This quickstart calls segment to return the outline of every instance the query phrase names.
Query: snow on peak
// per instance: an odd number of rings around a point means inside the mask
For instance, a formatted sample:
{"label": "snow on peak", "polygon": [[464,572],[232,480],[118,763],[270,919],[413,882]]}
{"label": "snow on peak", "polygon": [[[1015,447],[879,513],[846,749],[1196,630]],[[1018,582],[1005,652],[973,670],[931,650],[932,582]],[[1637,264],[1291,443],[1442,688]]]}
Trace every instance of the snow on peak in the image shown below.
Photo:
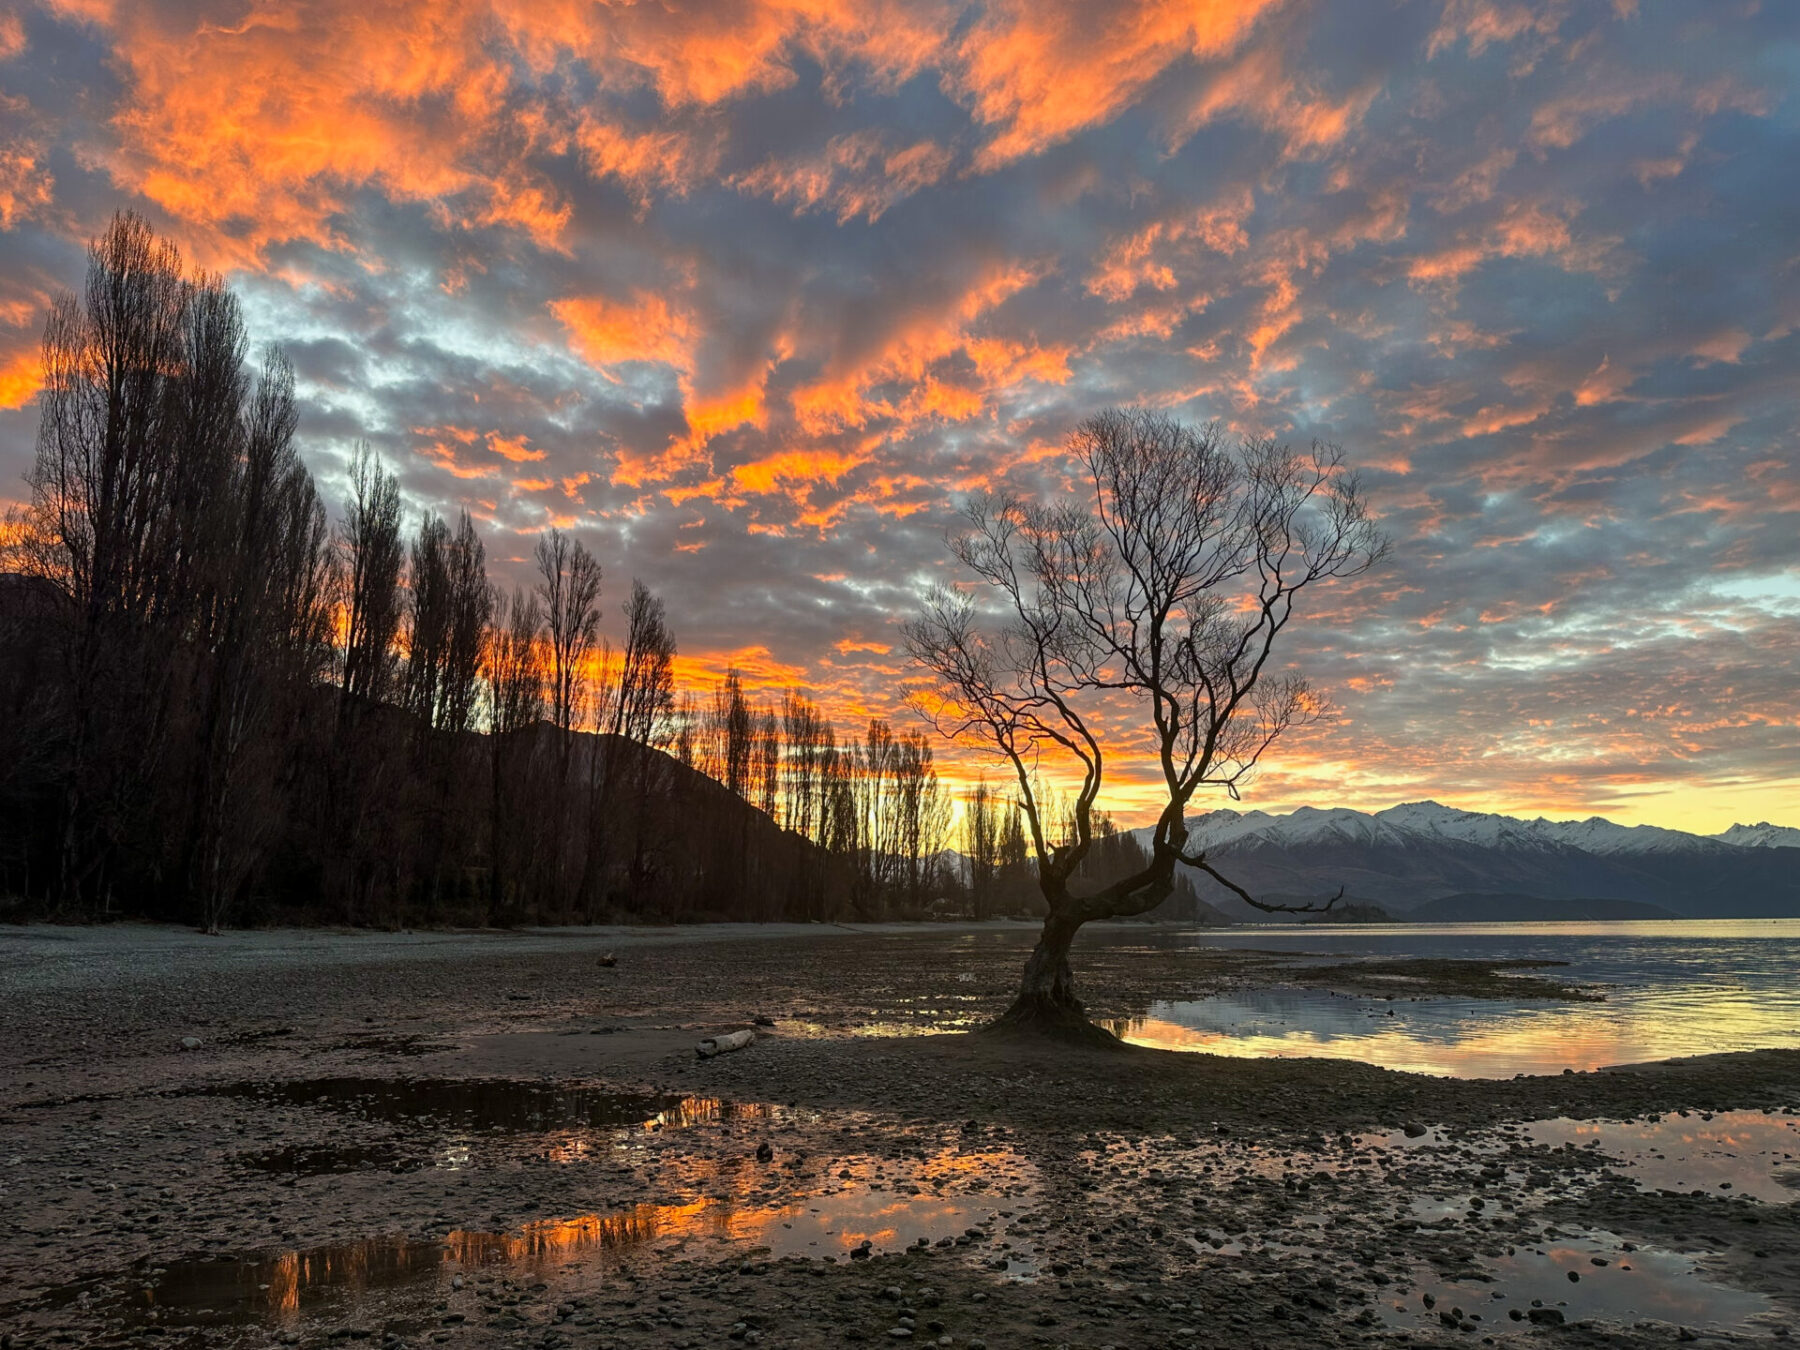
{"label": "snow on peak", "polygon": [[1728,829],[1711,837],[1721,842],[1742,847],[1800,847],[1800,828],[1774,825],[1766,821],[1755,824],[1734,824]]}
{"label": "snow on peak", "polygon": [[1540,850],[1574,849],[1595,854],[1663,854],[1710,849],[1722,843],[1750,846],[1800,846],[1800,829],[1767,824],[1737,825],[1720,835],[1709,837],[1647,825],[1624,826],[1595,815],[1584,820],[1521,819],[1500,814],[1466,811],[1429,800],[1404,803],[1370,814],[1346,808],[1301,807],[1283,816],[1260,811],[1218,810],[1190,820],[1191,846],[1213,848],[1231,844],[1264,844],[1281,847],[1353,844],[1400,846],[1455,844],[1486,848]]}

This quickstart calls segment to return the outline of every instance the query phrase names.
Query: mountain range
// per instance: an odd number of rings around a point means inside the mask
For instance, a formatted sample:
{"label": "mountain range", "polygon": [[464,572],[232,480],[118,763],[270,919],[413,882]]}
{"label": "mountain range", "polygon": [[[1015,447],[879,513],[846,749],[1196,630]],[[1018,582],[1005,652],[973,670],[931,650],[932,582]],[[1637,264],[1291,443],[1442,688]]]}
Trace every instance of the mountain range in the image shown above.
{"label": "mountain range", "polygon": [[[1634,912],[1692,917],[1800,917],[1800,829],[1766,823],[1736,825],[1713,836],[1649,826],[1623,826],[1596,816],[1582,821],[1532,820],[1461,810],[1425,800],[1374,812],[1303,807],[1285,815],[1220,809],[1189,821],[1191,847],[1203,847],[1216,867],[1259,898],[1286,901],[1332,895],[1341,885],[1347,898],[1379,906],[1397,917],[1453,896],[1455,906],[1434,906],[1419,917],[1436,917],[1445,909],[1473,918],[1543,917],[1546,902],[1565,902],[1570,917],[1587,916],[1615,901],[1645,908]],[[1234,918],[1263,917],[1203,875],[1195,878],[1204,897]]]}

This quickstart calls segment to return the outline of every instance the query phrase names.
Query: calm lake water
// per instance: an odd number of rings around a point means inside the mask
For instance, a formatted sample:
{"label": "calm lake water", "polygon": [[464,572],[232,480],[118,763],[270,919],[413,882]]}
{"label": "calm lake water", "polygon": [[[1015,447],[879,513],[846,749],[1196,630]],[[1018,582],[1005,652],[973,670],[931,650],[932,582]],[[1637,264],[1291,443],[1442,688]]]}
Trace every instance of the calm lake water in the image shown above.
{"label": "calm lake water", "polygon": [[1162,1002],[1118,1029],[1129,1042],[1238,1056],[1307,1056],[1355,1059],[1396,1069],[1459,1077],[1493,1078],[1576,1070],[1681,1056],[1772,1047],[1800,1047],[1800,919],[1508,924],[1258,927],[1170,934],[1167,940],[1199,947],[1247,947],[1330,958],[1536,959],[1569,963],[1556,977],[1601,988],[1605,1002],[1567,1004],[1465,999],[1356,998],[1308,990],[1267,989],[1188,1001]]}

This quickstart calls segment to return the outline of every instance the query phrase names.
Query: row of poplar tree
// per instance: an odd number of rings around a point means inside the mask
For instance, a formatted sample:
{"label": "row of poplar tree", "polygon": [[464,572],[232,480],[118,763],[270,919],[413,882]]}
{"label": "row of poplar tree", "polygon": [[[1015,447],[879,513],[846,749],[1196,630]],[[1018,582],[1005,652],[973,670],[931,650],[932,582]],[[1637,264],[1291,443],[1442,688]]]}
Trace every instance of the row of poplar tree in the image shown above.
{"label": "row of poplar tree", "polygon": [[58,299],[46,327],[40,433],[28,507],[8,522],[0,600],[0,890],[51,913],[176,916],[207,924],[296,916],[364,923],[593,921],[612,917],[821,918],[924,914],[935,904],[983,914],[1025,908],[1034,889],[1016,807],[981,787],[954,842],[952,805],[925,736],[877,722],[844,739],[802,691],[760,706],[734,672],[702,695],[676,687],[674,635],[663,602],[635,581],[623,608],[623,646],[601,637],[602,568],[581,543],[553,529],[537,540],[535,583],[505,593],[488,578],[484,544],[466,512],[454,525],[429,513],[408,536],[397,479],[365,450],[357,454],[336,528],[297,449],[294,373],[273,350],[252,371],[240,304],[217,276],[189,273],[175,249],[127,214],[93,245],[85,291]]}

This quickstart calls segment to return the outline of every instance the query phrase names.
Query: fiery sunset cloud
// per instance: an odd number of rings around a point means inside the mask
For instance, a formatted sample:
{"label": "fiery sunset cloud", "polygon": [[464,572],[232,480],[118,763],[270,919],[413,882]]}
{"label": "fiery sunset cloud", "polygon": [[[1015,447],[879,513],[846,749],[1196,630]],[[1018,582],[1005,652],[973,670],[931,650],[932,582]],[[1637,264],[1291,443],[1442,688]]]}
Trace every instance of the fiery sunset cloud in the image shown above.
{"label": "fiery sunset cloud", "polygon": [[[354,442],[367,438],[398,471],[413,510],[470,508],[508,579],[525,580],[533,534],[552,523],[580,533],[605,564],[608,631],[634,574],[666,598],[688,672],[706,679],[735,661],[752,684],[808,686],[841,722],[906,714],[898,623],[949,564],[943,541],[959,493],[984,486],[1055,490],[1069,428],[1104,405],[1143,402],[1240,431],[1342,443],[1397,545],[1381,570],[1320,595],[1287,653],[1333,695],[1339,715],[1288,743],[1246,796],[1253,806],[1382,805],[1429,796],[1469,807],[1720,829],[1733,820],[1800,819],[1800,10],[1771,0],[1400,0],[1381,6],[1292,1],[668,0],[664,1],[43,0],[0,16],[0,501],[22,496],[36,431],[37,345],[51,294],[80,282],[83,245],[129,206],[243,293],[256,340],[283,343],[300,373],[307,458],[334,499]],[[1126,777],[1108,800],[1126,818],[1144,804]]]}

